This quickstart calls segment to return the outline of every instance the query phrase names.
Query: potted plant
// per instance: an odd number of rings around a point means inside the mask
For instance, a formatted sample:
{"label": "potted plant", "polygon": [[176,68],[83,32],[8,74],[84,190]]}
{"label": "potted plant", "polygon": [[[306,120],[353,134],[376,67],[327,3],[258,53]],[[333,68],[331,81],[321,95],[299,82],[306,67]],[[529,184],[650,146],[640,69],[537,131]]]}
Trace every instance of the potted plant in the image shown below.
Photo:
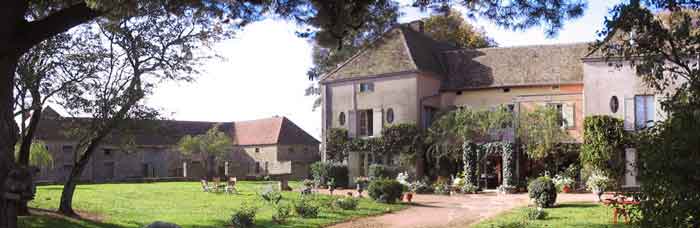
{"label": "potted plant", "polygon": [[334,178],[330,178],[330,179],[327,184],[328,185],[328,189],[330,193],[330,195],[333,195],[333,193],[336,187],[335,180]]}
{"label": "potted plant", "polygon": [[553,179],[554,182],[558,189],[562,192],[567,193],[571,192],[572,187],[575,182],[571,177],[564,175],[556,175]]}
{"label": "potted plant", "polygon": [[356,189],[359,197],[362,197],[362,193],[369,182],[369,179],[366,177],[357,177],[355,180],[356,185]]}
{"label": "potted plant", "polygon": [[601,197],[607,185],[609,184],[610,180],[606,175],[599,171],[594,171],[588,179],[586,183],[587,188],[592,192],[593,192],[596,197],[596,202],[598,202],[603,201]]}
{"label": "potted plant", "polygon": [[[402,185],[404,189],[408,189],[410,186],[410,184],[408,180],[409,178],[409,176],[407,172],[403,172],[398,174],[396,180]],[[404,198],[404,200],[410,203],[412,200],[413,196],[413,192],[409,190],[410,191],[406,191],[403,198]]]}

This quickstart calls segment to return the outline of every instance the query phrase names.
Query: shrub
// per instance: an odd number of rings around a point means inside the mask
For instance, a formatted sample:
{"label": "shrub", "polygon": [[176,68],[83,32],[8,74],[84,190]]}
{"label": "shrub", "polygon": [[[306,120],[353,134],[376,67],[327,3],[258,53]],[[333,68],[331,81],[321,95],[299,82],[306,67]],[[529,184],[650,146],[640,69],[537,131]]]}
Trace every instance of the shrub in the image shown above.
{"label": "shrub", "polygon": [[535,200],[537,206],[545,208],[552,207],[556,200],[557,195],[557,191],[556,187],[550,177],[543,176],[536,179],[531,182],[528,187],[529,195],[530,198]]}
{"label": "shrub", "polygon": [[302,197],[302,198],[296,201],[294,205],[294,209],[297,214],[298,215],[303,218],[315,218],[319,215],[320,208],[312,202],[306,198]]}
{"label": "shrub", "polygon": [[349,172],[347,166],[343,165],[336,165],[329,162],[323,162],[319,161],[312,164],[311,169],[312,176],[315,182],[319,185],[323,186],[327,185],[330,180],[333,179],[335,186],[339,186],[346,187],[349,185]]}
{"label": "shrub", "polygon": [[262,198],[267,202],[273,204],[277,204],[282,198],[280,191],[275,188],[271,185],[269,185],[265,187],[265,188],[260,194],[261,198]]}
{"label": "shrub", "polygon": [[342,197],[344,198],[340,198],[334,201],[334,204],[335,206],[344,210],[355,210],[357,207],[359,202],[358,199],[350,197]]}
{"label": "shrub", "polygon": [[276,209],[275,210],[272,216],[272,219],[275,223],[280,224],[284,224],[291,216],[291,207],[287,204],[281,203],[283,204],[277,204],[274,209]]}
{"label": "shrub", "polygon": [[255,217],[257,212],[257,208],[251,206],[245,205],[243,205],[243,207],[232,214],[231,223],[237,228],[247,228],[254,227]]}
{"label": "shrub", "polygon": [[434,190],[432,186],[423,181],[418,181],[414,182],[409,185],[409,190],[418,194],[429,194],[434,192]]}
{"label": "shrub", "polygon": [[375,164],[371,165],[370,164],[368,175],[370,179],[370,180],[379,179],[395,179],[398,175],[398,169],[396,168],[391,167],[383,165]]}
{"label": "shrub", "polygon": [[599,191],[604,191],[611,181],[606,175],[599,171],[592,171],[592,173],[588,178],[586,182],[587,189],[594,192]]}
{"label": "shrub", "polygon": [[460,186],[459,190],[463,193],[476,193],[479,191],[479,187],[470,183],[464,183],[464,184]]}
{"label": "shrub", "polygon": [[329,168],[328,174],[328,178],[334,180],[335,187],[348,187],[349,185],[349,171],[346,165],[331,165]]}
{"label": "shrub", "polygon": [[405,188],[402,184],[395,180],[389,179],[377,179],[370,182],[368,189],[368,193],[371,198],[379,202],[384,203],[394,203],[402,197]]}
{"label": "shrub", "polygon": [[529,220],[541,220],[546,218],[548,214],[541,208],[526,208],[527,212],[526,215]]}
{"label": "shrub", "polygon": [[450,193],[451,187],[447,180],[444,178],[438,178],[438,179],[433,185],[435,195],[436,194],[445,195],[449,195]]}
{"label": "shrub", "polygon": [[318,185],[325,185],[327,180],[328,180],[331,164],[332,163],[327,162],[320,161],[313,163],[311,166],[311,172],[314,182]]}

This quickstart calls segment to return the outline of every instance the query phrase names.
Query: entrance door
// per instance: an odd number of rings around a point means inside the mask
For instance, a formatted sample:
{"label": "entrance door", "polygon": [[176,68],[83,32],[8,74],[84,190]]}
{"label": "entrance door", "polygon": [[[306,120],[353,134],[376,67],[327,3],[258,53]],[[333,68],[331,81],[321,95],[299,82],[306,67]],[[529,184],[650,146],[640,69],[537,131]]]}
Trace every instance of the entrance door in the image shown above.
{"label": "entrance door", "polygon": [[502,184],[502,169],[501,160],[502,160],[500,156],[490,156],[484,160],[480,166],[481,173],[480,178],[480,186],[486,189],[495,189]]}

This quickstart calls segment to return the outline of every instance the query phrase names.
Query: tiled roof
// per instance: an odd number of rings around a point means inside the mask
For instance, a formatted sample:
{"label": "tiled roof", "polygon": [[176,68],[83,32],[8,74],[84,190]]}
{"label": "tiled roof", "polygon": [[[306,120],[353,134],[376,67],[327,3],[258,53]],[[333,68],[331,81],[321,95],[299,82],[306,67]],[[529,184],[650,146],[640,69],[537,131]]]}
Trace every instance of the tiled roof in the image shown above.
{"label": "tiled roof", "polygon": [[291,121],[284,117],[274,117],[270,118],[248,121],[238,121],[234,123],[235,134],[234,139],[234,143],[238,145],[258,145],[281,144],[287,145],[296,144],[308,145],[311,144],[319,144],[320,142],[311,136]]}
{"label": "tiled roof", "polygon": [[583,66],[581,58],[587,54],[589,44],[583,43],[576,44],[544,45],[498,48],[468,49],[444,52],[444,59],[447,70],[446,80],[443,84],[443,89],[463,89],[493,87],[575,83],[581,83],[583,79]]}
{"label": "tiled roof", "polygon": [[[219,124],[220,129],[232,137],[234,144],[241,145],[297,144],[307,145],[320,144],[318,141],[285,117],[275,117],[271,118],[247,121],[217,123],[215,122],[160,120],[136,120],[128,122],[127,126],[123,126],[118,130],[113,131],[105,140],[105,144],[122,144],[131,141],[137,145],[175,145],[183,136],[203,134],[213,126]],[[36,138],[42,140],[53,140],[76,141],[71,131],[84,127],[90,123],[90,119],[86,118],[60,117],[56,118],[42,118],[37,131]],[[48,108],[44,110],[53,111]]]}
{"label": "tiled roof", "polygon": [[350,80],[408,72],[428,72],[443,78],[442,90],[494,87],[549,84],[578,83],[582,81],[582,69],[581,58],[585,57],[588,52],[588,44],[581,43],[577,44],[544,45],[498,48],[468,49],[458,49],[452,45],[436,41],[421,32],[412,29],[409,25],[405,24],[392,29],[367,48],[359,52],[337,68],[322,77],[322,83],[326,83],[341,80]]}
{"label": "tiled roof", "polygon": [[437,58],[439,53],[444,51],[457,49],[453,45],[433,40],[424,34],[416,31],[404,24],[397,26],[386,33],[380,38],[364,49],[360,51],[334,70],[323,76],[321,82],[330,82],[339,80],[363,78],[392,73],[417,71],[430,72],[438,74],[442,74],[443,70]]}

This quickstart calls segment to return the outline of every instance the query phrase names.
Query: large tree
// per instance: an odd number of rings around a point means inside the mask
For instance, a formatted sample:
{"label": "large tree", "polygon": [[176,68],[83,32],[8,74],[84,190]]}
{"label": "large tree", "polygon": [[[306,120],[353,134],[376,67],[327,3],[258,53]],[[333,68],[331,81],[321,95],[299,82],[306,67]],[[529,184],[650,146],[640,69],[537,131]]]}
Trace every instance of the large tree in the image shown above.
{"label": "large tree", "polygon": [[[19,57],[32,47],[43,41],[77,26],[99,18],[117,20],[137,15],[139,11],[154,7],[164,7],[171,13],[183,17],[196,18],[201,26],[210,27],[218,26],[222,29],[237,28],[267,15],[278,15],[284,18],[290,18],[313,26],[318,37],[341,45],[343,40],[351,31],[364,29],[368,22],[376,19],[370,8],[384,5],[388,1],[379,0],[357,1],[350,0],[336,1],[304,0],[260,1],[256,0],[228,1],[205,0],[191,1],[180,0],[170,1],[106,0],[65,0],[43,1],[9,0],[2,3],[0,10],[0,18],[4,23],[0,24],[0,183],[6,183],[12,169],[12,182],[20,181],[22,176],[13,159],[13,148],[19,135],[12,108],[14,101],[13,91],[14,73]],[[580,16],[585,5],[578,1],[568,0],[530,0],[507,2],[496,0],[478,1],[470,0],[458,3],[465,6],[471,11],[495,20],[501,25],[522,28],[536,25],[542,23],[551,31],[558,30],[566,19]],[[15,201],[2,198],[0,202],[0,227],[16,228],[16,219],[15,212],[12,208]],[[436,6],[444,7],[455,3],[448,0],[417,0],[415,5],[425,8]],[[44,16],[36,18],[27,17],[31,13],[42,10]],[[7,186],[1,185],[0,192],[10,191]],[[150,29],[157,30],[161,28],[154,27]]]}
{"label": "large tree", "polygon": [[607,18],[599,40],[594,47],[594,54],[600,54],[612,64],[621,67],[633,67],[644,82],[655,90],[664,111],[669,113],[668,118],[641,132],[637,141],[638,157],[637,169],[641,187],[641,226],[646,227],[700,227],[700,170],[700,154],[698,150],[700,122],[700,73],[698,58],[700,51],[700,27],[697,23],[700,1],[656,0],[642,1],[634,0],[618,4],[611,11],[611,16]]}
{"label": "large tree", "polygon": [[211,177],[217,164],[223,159],[226,152],[231,152],[232,144],[231,136],[222,131],[220,124],[216,124],[204,134],[198,135],[186,135],[179,141],[178,146],[179,151],[184,155],[191,156],[196,153],[203,162],[207,177]]}

